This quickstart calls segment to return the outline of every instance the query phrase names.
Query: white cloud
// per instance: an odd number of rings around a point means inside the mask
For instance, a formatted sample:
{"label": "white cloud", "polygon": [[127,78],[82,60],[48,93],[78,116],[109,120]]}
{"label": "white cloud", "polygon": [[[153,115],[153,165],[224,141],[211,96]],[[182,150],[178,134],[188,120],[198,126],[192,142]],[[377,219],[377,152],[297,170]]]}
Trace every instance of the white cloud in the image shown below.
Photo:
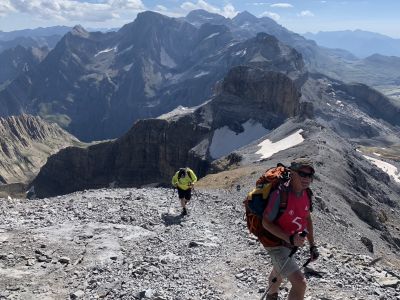
{"label": "white cloud", "polygon": [[279,14],[267,11],[263,12],[260,16],[261,17],[267,17],[271,18],[276,21],[278,21],[280,19],[280,15]]}
{"label": "white cloud", "polygon": [[10,12],[14,11],[14,9],[9,0],[2,0],[0,3],[0,16],[5,15]]}
{"label": "white cloud", "polygon": [[225,17],[232,18],[236,16],[238,12],[237,12],[232,4],[228,4],[224,6],[223,10],[223,14]]}
{"label": "white cloud", "polygon": [[165,6],[161,5],[157,5],[156,8],[158,11],[167,11],[168,10]]}
{"label": "white cloud", "polygon": [[238,12],[237,12],[232,4],[228,4],[223,7],[223,9],[221,9],[210,4],[203,0],[198,0],[198,2],[196,3],[190,2],[188,1],[181,4],[181,8],[185,10],[185,11],[189,11],[197,9],[202,9],[208,11],[212,13],[216,13],[230,18],[235,16]]}
{"label": "white cloud", "polygon": [[81,2],[74,0],[8,0],[14,10],[19,12],[28,14],[34,17],[37,17],[45,19],[55,19],[69,21],[73,21],[100,22],[115,18],[118,18],[121,13],[125,13],[129,11],[136,12],[146,9],[141,1],[142,0],[106,0],[100,3]]}
{"label": "white cloud", "polygon": [[288,3],[276,3],[269,6],[272,6],[270,7],[279,8],[293,8],[293,5]]}
{"label": "white cloud", "polygon": [[208,11],[212,13],[219,13],[220,11],[220,9],[209,4],[205,1],[203,0],[199,0],[197,3],[187,2],[182,3],[181,6],[182,9],[189,11],[197,9],[203,9]]}
{"label": "white cloud", "polygon": [[311,11],[307,10],[303,11],[301,11],[299,15],[298,13],[298,16],[305,17],[313,17],[314,15]]}

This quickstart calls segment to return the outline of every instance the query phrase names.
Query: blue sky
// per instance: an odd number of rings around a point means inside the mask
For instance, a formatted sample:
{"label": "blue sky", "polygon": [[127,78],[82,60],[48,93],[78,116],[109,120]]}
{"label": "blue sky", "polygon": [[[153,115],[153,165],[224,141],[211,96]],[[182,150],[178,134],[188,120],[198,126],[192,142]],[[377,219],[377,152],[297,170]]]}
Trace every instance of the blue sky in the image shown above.
{"label": "blue sky", "polygon": [[198,8],[221,14],[227,17],[232,17],[239,12],[246,10],[258,17],[263,16],[269,16],[285,27],[297,33],[354,29],[378,32],[396,38],[400,38],[400,0],[351,0],[347,1],[333,0],[294,0],[288,1],[236,0],[190,0],[186,1],[176,0],[167,0],[163,1],[155,0],[0,0],[0,30],[9,31],[28,28],[45,27],[59,25],[73,26],[79,24],[87,28],[116,28],[133,21],[139,11],[150,10],[157,11],[166,15],[174,17],[184,16],[191,10]]}

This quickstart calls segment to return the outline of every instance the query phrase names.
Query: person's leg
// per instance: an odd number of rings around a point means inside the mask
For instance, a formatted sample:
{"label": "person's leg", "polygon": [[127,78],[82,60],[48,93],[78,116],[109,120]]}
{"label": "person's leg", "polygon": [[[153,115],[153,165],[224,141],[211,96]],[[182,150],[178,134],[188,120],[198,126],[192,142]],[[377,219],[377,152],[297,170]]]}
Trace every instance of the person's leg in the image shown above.
{"label": "person's leg", "polygon": [[[270,290],[268,292],[267,296],[267,300],[271,299],[277,299],[278,294],[280,285],[281,285],[282,281],[283,278],[277,273],[275,267],[274,267],[271,272],[268,279],[269,283]],[[275,282],[271,281],[276,277],[276,281]]]}
{"label": "person's leg", "polygon": [[185,197],[184,195],[185,201],[185,207],[186,205],[190,200],[191,198],[191,189],[189,189],[185,191]]}
{"label": "person's leg", "polygon": [[288,300],[303,300],[304,298],[305,293],[307,285],[306,280],[303,274],[300,270],[297,270],[289,275],[288,278],[292,286],[290,291],[289,293]]}
{"label": "person's leg", "polygon": [[181,202],[182,209],[186,209],[186,204],[187,202],[185,198],[180,198],[180,202]]}
{"label": "person's leg", "polygon": [[186,210],[186,198],[185,200],[186,191],[181,189],[178,186],[177,191],[178,189],[178,195],[181,205],[182,209],[182,213],[183,215],[187,213]]}
{"label": "person's leg", "polygon": [[[270,289],[267,294],[270,295],[270,299],[277,299],[277,293],[279,292],[279,288],[282,282],[283,278],[289,278],[289,275],[299,270],[300,269],[295,261],[293,257],[289,257],[291,251],[292,250],[286,247],[281,246],[277,247],[266,248],[269,254],[273,266],[273,270],[269,276],[269,285]],[[276,278],[276,282],[274,284],[271,280]]]}
{"label": "person's leg", "polygon": [[181,203],[182,207],[182,213],[183,215],[187,215],[187,210],[186,206],[189,201],[191,197],[191,189],[187,189],[189,190],[184,190],[182,193]]}

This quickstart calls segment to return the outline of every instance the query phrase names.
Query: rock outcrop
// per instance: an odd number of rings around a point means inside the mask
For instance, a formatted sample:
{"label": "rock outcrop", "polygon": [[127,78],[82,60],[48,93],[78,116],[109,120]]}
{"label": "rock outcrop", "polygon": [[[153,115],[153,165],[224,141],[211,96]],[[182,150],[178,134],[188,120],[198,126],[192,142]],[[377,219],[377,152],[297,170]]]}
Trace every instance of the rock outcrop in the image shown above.
{"label": "rock outcrop", "polygon": [[192,113],[181,115],[172,116],[166,119],[150,119],[137,121],[128,133],[114,141],[97,144],[84,149],[74,148],[65,149],[50,158],[33,182],[38,197],[46,197],[59,194],[64,194],[83,189],[105,187],[114,184],[121,186],[139,186],[152,183],[169,184],[171,175],[179,167],[189,165],[194,169],[199,176],[205,175],[212,160],[209,150],[212,143],[214,132],[225,126],[238,133],[243,131],[242,124],[250,120],[257,122],[270,129],[282,123],[286,118],[295,116],[299,109],[299,102],[300,94],[294,82],[288,77],[280,73],[272,72],[265,73],[262,69],[245,67],[238,67],[232,69],[221,84],[220,91],[215,97]]}
{"label": "rock outcrop", "polygon": [[33,179],[37,174],[49,156],[66,147],[80,144],[77,139],[63,130],[58,125],[47,123],[39,117],[35,117],[28,115],[22,115],[5,118],[0,118],[0,173],[3,183],[27,182]]}
{"label": "rock outcrop", "polygon": [[334,88],[340,91],[341,90],[348,94],[352,95],[352,102],[356,103],[359,108],[367,114],[376,119],[380,119],[384,120],[394,126],[398,126],[400,129],[400,105],[393,102],[394,101],[383,95],[379,92],[370,87],[363,84],[342,84]]}
{"label": "rock outcrop", "polygon": [[267,71],[281,72],[295,80],[304,76],[305,72],[302,57],[299,53],[272,36],[262,33],[242,41],[235,40],[230,29],[224,25],[203,24],[199,29],[181,19],[170,18],[153,12],[145,12],[139,14],[135,21],[122,27],[118,32],[103,33],[86,31],[82,26],[77,26],[62,38],[58,44],[38,66],[16,78],[0,94],[0,116],[28,113],[41,116],[45,119],[54,120],[62,127],[83,141],[89,141],[120,137],[139,119],[159,116],[172,110],[180,105],[192,107],[200,104],[213,95],[215,83],[223,78],[232,67],[244,65],[262,68]]}
{"label": "rock outcrop", "polygon": [[19,74],[28,72],[31,69],[37,66],[44,58],[48,53],[49,49],[44,47],[42,48],[35,48],[31,47],[27,49],[19,45],[14,48],[8,49],[0,53],[0,88],[15,79]]}

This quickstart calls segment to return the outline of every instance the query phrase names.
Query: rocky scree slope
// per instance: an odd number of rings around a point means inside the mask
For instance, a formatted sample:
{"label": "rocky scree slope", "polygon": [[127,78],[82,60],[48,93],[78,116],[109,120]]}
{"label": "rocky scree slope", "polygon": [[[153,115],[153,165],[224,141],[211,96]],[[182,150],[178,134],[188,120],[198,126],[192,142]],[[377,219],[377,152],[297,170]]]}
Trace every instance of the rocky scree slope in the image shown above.
{"label": "rocky scree slope", "polygon": [[[242,203],[245,193],[236,189],[212,190],[196,190],[189,206],[189,216],[184,218],[179,217],[178,200],[172,189],[112,189],[90,190],[67,195],[61,197],[30,201],[1,199],[0,254],[0,298],[11,299],[151,299],[155,300],[184,299],[258,299],[266,287],[266,277],[271,268],[268,256],[256,240],[249,235],[244,221]],[[321,258],[307,269],[309,288],[306,295],[306,300],[341,299],[400,299],[399,277],[399,267],[368,252],[365,248],[347,249],[341,242],[342,232],[337,232],[327,240],[325,230],[338,221],[317,206],[315,212],[316,236],[320,246]],[[244,187],[254,184],[254,175],[246,174],[239,183]],[[307,253],[300,251],[297,256],[298,261],[306,261]],[[279,291],[283,298],[287,293],[288,286]],[[353,236],[349,234],[347,238],[350,242]]]}
{"label": "rocky scree slope", "polygon": [[[399,211],[400,185],[396,180],[367,160],[357,148],[328,127],[323,126],[314,120],[299,121],[298,119],[293,119],[286,122],[259,140],[230,154],[212,163],[212,168],[217,172],[228,169],[236,175],[215,174],[206,186],[213,187],[213,182],[226,182],[225,185],[235,188],[237,184],[241,184],[241,177],[251,172],[253,179],[248,182],[247,191],[264,170],[258,168],[252,171],[252,167],[261,166],[265,169],[275,165],[279,162],[287,164],[293,159],[300,156],[306,156],[312,158],[316,166],[317,173],[313,183],[313,189],[317,196],[314,204],[331,217],[321,221],[325,224],[329,223],[324,232],[325,238],[333,243],[339,242],[347,249],[365,248],[368,239],[372,244],[370,251],[383,251],[384,255],[388,253],[397,253],[400,246],[400,229],[398,225]],[[294,132],[300,132],[305,141],[277,153],[270,157],[264,158],[257,152],[260,148],[259,143],[267,138],[273,143],[280,141]],[[348,235],[354,237],[350,242],[346,239]],[[398,167],[397,162],[389,161]],[[338,232],[347,233],[339,236]],[[232,161],[231,157],[237,158]],[[275,147],[272,143],[271,148]]]}

